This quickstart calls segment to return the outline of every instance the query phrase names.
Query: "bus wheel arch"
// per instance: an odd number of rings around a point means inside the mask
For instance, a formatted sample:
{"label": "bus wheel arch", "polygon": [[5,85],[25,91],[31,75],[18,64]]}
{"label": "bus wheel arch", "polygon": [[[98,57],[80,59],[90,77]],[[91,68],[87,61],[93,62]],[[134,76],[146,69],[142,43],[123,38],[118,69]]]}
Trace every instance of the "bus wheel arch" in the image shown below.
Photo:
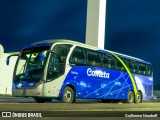
{"label": "bus wheel arch", "polygon": [[135,103],[142,103],[143,95],[141,90],[138,90],[137,93],[137,95],[135,95]]}
{"label": "bus wheel arch", "polygon": [[63,91],[62,97],[60,101],[64,103],[74,103],[76,100],[76,90],[74,86],[70,84],[69,84],[67,85],[66,85]]}

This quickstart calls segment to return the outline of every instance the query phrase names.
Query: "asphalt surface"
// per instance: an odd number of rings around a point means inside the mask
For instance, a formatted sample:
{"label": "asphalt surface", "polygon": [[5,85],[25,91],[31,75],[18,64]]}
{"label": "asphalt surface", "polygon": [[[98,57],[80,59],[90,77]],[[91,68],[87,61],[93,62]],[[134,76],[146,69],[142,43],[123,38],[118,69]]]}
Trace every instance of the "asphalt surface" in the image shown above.
{"label": "asphalt surface", "polygon": [[156,115],[160,117],[160,102],[159,100],[143,101],[143,103],[135,104],[133,103],[131,104],[119,102],[115,103],[98,103],[100,102],[89,100],[91,101],[86,101],[78,100],[78,102],[72,104],[62,103],[58,102],[60,101],[54,100],[49,103],[35,103],[33,99],[31,98],[18,98],[10,97],[12,98],[7,97],[5,98],[0,98],[0,112],[2,116],[2,112],[6,111],[13,112],[19,112],[17,113],[26,112],[40,112],[43,116],[60,117],[73,117],[77,116],[80,117],[85,116],[90,117],[95,116],[100,117],[98,116],[111,117],[117,116],[118,117],[123,117],[127,114],[133,114],[131,113],[138,114],[158,114]]}

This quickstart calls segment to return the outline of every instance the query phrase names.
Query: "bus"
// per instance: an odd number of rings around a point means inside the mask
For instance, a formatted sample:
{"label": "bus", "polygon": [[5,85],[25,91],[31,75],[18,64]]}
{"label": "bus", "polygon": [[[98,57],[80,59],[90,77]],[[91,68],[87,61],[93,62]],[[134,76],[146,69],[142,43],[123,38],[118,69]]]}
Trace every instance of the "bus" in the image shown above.
{"label": "bus", "polygon": [[[69,40],[57,39],[55,40],[46,40],[34,43],[27,46],[23,48],[18,55],[18,58],[14,70],[13,76],[12,95],[16,97],[34,97],[35,102],[42,103],[49,101],[53,99],[57,99],[62,102],[67,103],[72,103],[76,102],[76,99],[94,99],[99,100],[103,102],[107,102],[109,100],[122,100],[129,103],[140,103],[144,100],[153,99],[153,75],[151,63],[137,58],[115,52],[95,47],[78,42],[73,41]],[[6,61],[9,66],[9,60],[11,56],[9,56]]]}

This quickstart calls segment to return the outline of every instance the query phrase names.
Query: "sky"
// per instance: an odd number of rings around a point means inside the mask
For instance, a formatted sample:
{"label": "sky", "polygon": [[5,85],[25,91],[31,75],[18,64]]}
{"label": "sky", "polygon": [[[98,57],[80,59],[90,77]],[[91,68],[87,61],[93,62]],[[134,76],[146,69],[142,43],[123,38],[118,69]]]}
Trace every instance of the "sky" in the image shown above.
{"label": "sky", "polygon": [[[0,0],[0,42],[4,47],[4,52],[20,51],[25,45],[42,40],[51,39],[63,38],[64,39],[69,39],[85,43],[86,22],[87,4],[87,0],[13,0]],[[107,0],[106,20],[105,43],[105,49],[107,49],[122,53],[143,59],[152,63],[154,72],[154,80],[156,84],[159,83],[160,85],[160,64],[159,66],[160,56],[159,54],[160,50],[160,1],[158,0]]]}
{"label": "sky", "polygon": [[1,1],[0,2],[0,43],[4,46],[5,52],[16,51],[20,51],[24,46],[37,41],[49,39],[55,39],[59,38],[70,39],[83,42],[85,41],[85,31],[86,21],[87,1],[85,0],[81,0],[77,1],[73,0],[13,0],[15,1],[9,0],[3,0]]}
{"label": "sky", "polygon": [[155,86],[160,88],[160,67],[159,63],[160,59],[160,6],[160,1],[158,0],[108,0],[107,8],[107,12],[106,29],[105,48],[111,50],[137,57],[150,62],[152,63],[154,75],[154,80],[155,84],[159,83],[159,86]]}

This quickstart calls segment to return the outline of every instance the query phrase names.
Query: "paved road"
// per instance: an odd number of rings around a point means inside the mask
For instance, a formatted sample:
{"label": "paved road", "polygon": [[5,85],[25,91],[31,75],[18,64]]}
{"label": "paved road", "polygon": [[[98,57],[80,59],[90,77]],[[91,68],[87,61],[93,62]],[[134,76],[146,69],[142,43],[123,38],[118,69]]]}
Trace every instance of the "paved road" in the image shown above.
{"label": "paved road", "polygon": [[[3,112],[1,111],[27,112],[36,111],[41,112],[45,112],[48,116],[52,115],[50,116],[76,116],[76,115],[80,116],[84,116],[88,115],[92,116],[97,115],[103,116],[104,115],[114,116],[115,114],[115,113],[119,115],[117,116],[122,116],[118,114],[123,112],[123,114],[128,113],[128,111],[134,112],[136,113],[137,111],[142,112],[147,111],[151,112],[151,110],[153,114],[158,112],[158,113],[160,117],[160,101],[149,101],[138,104],[119,103],[100,103],[93,101],[90,102],[88,101],[83,102],[81,101],[72,104],[60,103],[58,101],[54,101],[51,103],[35,103],[33,99],[31,98],[0,98],[0,111]],[[47,110],[47,114],[46,112]]]}
{"label": "paved road", "polygon": [[[34,103],[34,99],[31,98],[24,98],[23,97],[21,98],[21,97],[0,97],[0,104],[2,103]],[[1,106],[1,105],[0,106]]]}

